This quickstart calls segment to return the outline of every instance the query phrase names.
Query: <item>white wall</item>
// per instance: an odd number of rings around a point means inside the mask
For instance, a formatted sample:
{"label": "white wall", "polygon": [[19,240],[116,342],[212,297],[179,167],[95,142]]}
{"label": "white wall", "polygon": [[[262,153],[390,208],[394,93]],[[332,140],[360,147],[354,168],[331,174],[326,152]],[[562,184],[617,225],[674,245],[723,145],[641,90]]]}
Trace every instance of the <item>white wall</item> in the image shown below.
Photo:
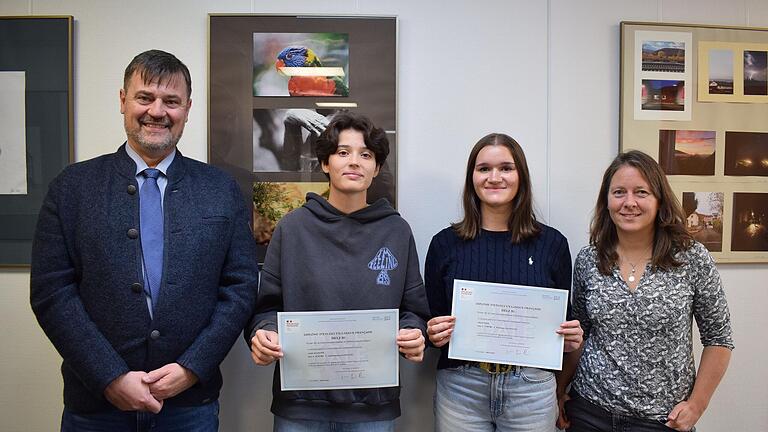
{"label": "white wall", "polygon": [[[124,137],[117,99],[123,68],[137,52],[155,47],[173,52],[192,69],[194,105],[180,147],[186,155],[205,161],[207,129],[207,13],[385,14],[399,16],[399,208],[412,225],[422,259],[432,235],[458,217],[461,180],[467,152],[477,139],[489,131],[506,132],[518,139],[526,150],[533,176],[537,207],[543,220],[559,228],[569,239],[573,255],[587,240],[587,226],[602,171],[618,150],[619,20],[703,23],[768,27],[768,3],[764,0],[665,0],[438,1],[288,0],[279,2],[248,0],[115,1],[2,0],[1,15],[64,14],[75,16],[76,157],[81,160],[114,150]],[[37,325],[28,306],[28,271],[4,271],[0,275],[0,380],[0,429],[7,431],[45,431],[57,428],[62,406],[58,356]],[[700,431],[759,430],[768,422],[768,369],[754,365],[768,357],[761,335],[768,322],[763,305],[768,304],[768,265],[720,265],[731,309],[737,347],[728,373],[699,425]],[[244,343],[238,342],[224,364],[225,384],[222,400],[222,431],[268,431],[271,371],[252,367]],[[430,430],[434,355],[420,368],[403,363],[404,415],[399,424],[400,431]]]}

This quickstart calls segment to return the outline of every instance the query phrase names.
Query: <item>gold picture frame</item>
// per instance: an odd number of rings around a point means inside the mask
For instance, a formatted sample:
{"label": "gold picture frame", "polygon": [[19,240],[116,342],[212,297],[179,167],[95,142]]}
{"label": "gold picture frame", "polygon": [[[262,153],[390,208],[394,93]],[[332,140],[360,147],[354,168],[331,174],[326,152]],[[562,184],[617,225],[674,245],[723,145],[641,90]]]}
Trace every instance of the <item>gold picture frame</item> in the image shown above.
{"label": "gold picture frame", "polygon": [[659,161],[686,213],[686,225],[695,237],[707,246],[718,263],[741,263],[768,262],[768,64],[768,29],[671,23],[621,22],[620,116],[619,137],[620,151],[635,149],[644,151]]}

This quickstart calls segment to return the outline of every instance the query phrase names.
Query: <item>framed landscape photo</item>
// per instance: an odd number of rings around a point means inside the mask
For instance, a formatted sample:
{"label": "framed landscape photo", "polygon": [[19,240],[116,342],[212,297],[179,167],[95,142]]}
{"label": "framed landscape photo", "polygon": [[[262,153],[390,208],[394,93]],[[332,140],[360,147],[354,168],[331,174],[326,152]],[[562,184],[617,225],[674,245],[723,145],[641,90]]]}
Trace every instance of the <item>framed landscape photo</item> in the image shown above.
{"label": "framed landscape photo", "polygon": [[667,130],[659,130],[659,155],[658,162],[667,175],[715,175],[715,153],[716,135],[715,131]]}
{"label": "framed landscape photo", "polygon": [[668,23],[621,22],[620,120],[620,151],[636,149],[646,152],[658,161],[682,205],[686,218],[686,228],[696,240],[704,244],[718,262],[768,262],[768,29]]}
{"label": "framed landscape photo", "polygon": [[634,118],[645,120],[689,120],[691,113],[691,101],[685,90],[691,87],[691,32],[674,31],[639,30],[634,33],[633,91],[634,95]]}
{"label": "framed landscape photo", "polygon": [[22,17],[0,17],[0,267],[25,267],[30,265],[32,241],[38,214],[49,183],[65,167],[73,161],[74,138],[73,131],[73,18],[69,16],[26,16]]}
{"label": "framed landscape photo", "polygon": [[698,95],[698,101],[723,102],[768,103],[768,43],[725,42],[715,41],[704,41],[699,44]]}
{"label": "framed landscape photo", "polygon": [[262,260],[277,223],[286,213],[302,205],[308,192],[328,195],[328,181],[315,154],[315,141],[336,114],[345,110],[359,112],[369,117],[376,126],[385,129],[391,152],[368,192],[369,203],[384,197],[396,207],[397,131],[397,19],[393,17],[262,15],[236,15],[210,14],[209,19],[209,82],[208,161],[236,177],[252,211],[252,225]]}
{"label": "framed landscape photo", "polygon": [[682,206],[686,216],[686,229],[694,238],[705,246],[711,252],[722,252],[723,228],[724,192],[682,192]]}

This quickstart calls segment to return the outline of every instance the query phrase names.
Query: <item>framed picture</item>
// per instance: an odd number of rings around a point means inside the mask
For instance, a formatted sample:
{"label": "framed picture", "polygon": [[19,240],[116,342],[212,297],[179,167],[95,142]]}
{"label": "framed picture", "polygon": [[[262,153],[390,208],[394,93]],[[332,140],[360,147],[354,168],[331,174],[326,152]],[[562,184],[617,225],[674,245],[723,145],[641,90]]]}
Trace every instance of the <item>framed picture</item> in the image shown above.
{"label": "framed picture", "polygon": [[691,32],[639,30],[634,33],[634,53],[633,72],[637,80],[633,86],[634,118],[645,120],[689,120],[691,115],[691,98],[686,96],[686,88],[690,89],[691,79]]}
{"label": "framed picture", "polygon": [[698,93],[700,101],[727,102],[768,103],[768,43],[748,43],[707,41],[699,43],[698,54],[700,59],[698,73]]}
{"label": "framed picture", "polygon": [[390,145],[390,154],[368,192],[369,203],[384,197],[396,206],[397,117],[396,103],[397,75],[397,19],[393,17],[353,17],[273,15],[230,15],[210,14],[209,19],[209,94],[208,151],[209,163],[224,169],[236,178],[252,210],[252,224],[262,260],[277,223],[282,216],[303,204],[306,193],[328,194],[328,182],[315,155],[315,141],[334,116],[343,109],[368,115],[376,126],[385,129]]}
{"label": "framed picture", "polygon": [[0,222],[0,267],[25,267],[30,265],[32,241],[38,214],[49,183],[65,167],[73,161],[73,72],[72,52],[73,18],[69,16],[30,16],[26,17],[0,17],[0,123]]}
{"label": "framed picture", "polygon": [[681,202],[686,218],[686,227],[694,238],[706,246],[718,262],[768,262],[768,29],[682,24],[621,22],[620,151],[639,149],[656,158]]}

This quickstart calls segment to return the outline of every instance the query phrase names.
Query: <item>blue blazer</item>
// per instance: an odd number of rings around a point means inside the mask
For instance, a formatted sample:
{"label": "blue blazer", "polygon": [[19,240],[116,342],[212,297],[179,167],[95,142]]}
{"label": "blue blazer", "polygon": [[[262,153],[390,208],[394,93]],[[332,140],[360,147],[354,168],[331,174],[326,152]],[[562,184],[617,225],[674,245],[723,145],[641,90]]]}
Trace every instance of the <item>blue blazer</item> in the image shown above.
{"label": "blue blazer", "polygon": [[40,213],[33,245],[31,271],[31,306],[42,328],[63,358],[64,402],[67,408],[76,412],[94,412],[112,408],[102,393],[107,385],[119,376],[130,371],[149,371],[175,361],[194,372],[200,380],[196,385],[165,402],[176,405],[200,405],[217,399],[222,382],[219,366],[252,313],[257,291],[258,270],[255,243],[249,228],[249,215],[242,195],[234,181],[220,170],[177,153],[168,170],[168,183],[164,196],[164,267],[158,304],[151,319],[143,289],[139,232],[139,198],[135,164],[125,151],[123,144],[116,153],[68,166],[51,184]]}

